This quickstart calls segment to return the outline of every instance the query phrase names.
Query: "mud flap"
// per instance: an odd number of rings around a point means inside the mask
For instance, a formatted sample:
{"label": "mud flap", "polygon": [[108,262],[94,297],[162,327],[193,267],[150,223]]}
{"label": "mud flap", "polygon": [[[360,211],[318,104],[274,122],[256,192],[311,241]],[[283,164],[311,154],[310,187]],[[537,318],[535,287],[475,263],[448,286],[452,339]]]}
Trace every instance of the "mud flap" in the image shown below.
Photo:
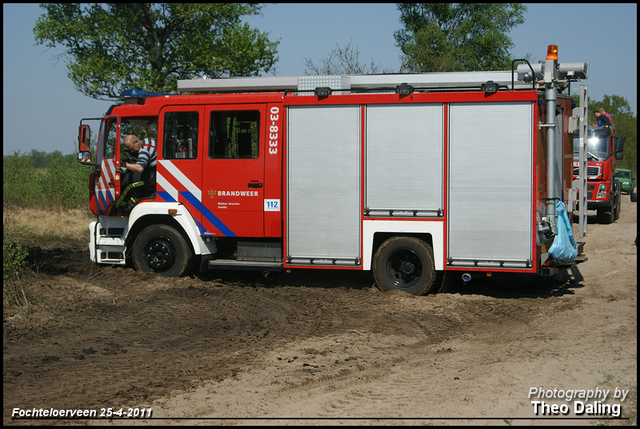
{"label": "mud flap", "polygon": [[572,265],[570,268],[572,277],[571,282],[572,284],[576,284],[582,282],[584,279],[577,266],[578,265]]}

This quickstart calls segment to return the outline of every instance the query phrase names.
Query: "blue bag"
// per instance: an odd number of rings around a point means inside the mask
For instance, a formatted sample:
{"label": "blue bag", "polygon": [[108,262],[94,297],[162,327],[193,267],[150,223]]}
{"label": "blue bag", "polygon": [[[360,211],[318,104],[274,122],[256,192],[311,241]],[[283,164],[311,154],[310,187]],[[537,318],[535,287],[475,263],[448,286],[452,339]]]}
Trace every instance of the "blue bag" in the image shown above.
{"label": "blue bag", "polygon": [[557,226],[558,232],[550,249],[549,250],[549,254],[558,261],[565,262],[573,261],[577,255],[577,247],[568,218],[564,203],[560,201],[556,204],[557,220]]}

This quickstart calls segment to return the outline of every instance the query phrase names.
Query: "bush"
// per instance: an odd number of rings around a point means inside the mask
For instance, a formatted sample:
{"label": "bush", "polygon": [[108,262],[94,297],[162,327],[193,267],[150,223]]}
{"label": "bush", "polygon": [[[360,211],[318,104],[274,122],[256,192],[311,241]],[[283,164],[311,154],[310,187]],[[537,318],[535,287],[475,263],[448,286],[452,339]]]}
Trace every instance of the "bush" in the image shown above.
{"label": "bush", "polygon": [[15,153],[13,156],[6,156],[3,160],[3,205],[32,206],[37,206],[41,200],[41,192],[37,174],[29,158]]}
{"label": "bush", "polygon": [[15,205],[19,207],[44,208],[89,208],[89,199],[88,180],[92,169],[59,154],[54,157],[49,157],[50,161],[48,168],[38,171],[34,168],[29,156],[16,153],[13,155],[4,157],[3,164],[3,204]]}
{"label": "bush", "polygon": [[5,208],[3,211],[3,304],[8,305],[16,304],[17,305],[28,304],[29,302],[21,285],[22,275],[27,266],[27,249],[18,242],[14,237],[14,226],[11,218],[13,210]]}
{"label": "bush", "polygon": [[27,266],[26,258],[27,256],[27,250],[18,242],[11,239],[5,239],[3,242],[3,280],[11,282],[19,281],[22,273]]}
{"label": "bush", "polygon": [[[75,160],[75,156],[64,156],[59,152],[43,155],[35,150],[31,155],[17,153],[3,158],[3,301],[4,305],[27,305],[35,301],[32,294],[25,293],[23,280],[24,272],[28,265],[26,258],[29,253],[23,244],[35,239],[40,244],[45,237],[34,227],[25,228],[21,224],[25,220],[24,209],[38,213],[43,210],[48,212],[45,219],[37,218],[38,226],[45,227],[48,234],[55,234],[56,239],[66,234],[68,227],[66,222],[55,222],[56,217],[50,209],[62,210],[66,213],[78,208],[88,210],[89,206],[89,195],[88,182],[91,168],[80,164]],[[35,169],[33,158],[41,168]]]}
{"label": "bush", "polygon": [[89,204],[88,178],[91,170],[77,162],[69,164],[61,158],[54,161],[52,166],[40,175],[41,187],[44,199],[49,207],[79,208],[87,208]]}

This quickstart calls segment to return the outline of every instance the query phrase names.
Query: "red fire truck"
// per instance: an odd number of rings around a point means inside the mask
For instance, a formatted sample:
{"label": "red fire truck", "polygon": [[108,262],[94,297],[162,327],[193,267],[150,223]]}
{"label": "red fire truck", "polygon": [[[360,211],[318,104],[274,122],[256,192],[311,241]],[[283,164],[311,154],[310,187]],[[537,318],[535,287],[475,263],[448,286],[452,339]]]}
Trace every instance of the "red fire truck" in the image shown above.
{"label": "red fire truck", "polygon": [[[557,63],[557,46],[550,45],[547,60],[533,66],[525,61],[510,71],[342,76],[268,77],[180,80],[177,89],[190,95],[169,95],[127,91],[124,104],[113,106],[100,121],[94,162],[88,150],[89,126],[80,121],[79,161],[95,165],[90,181],[91,207],[98,219],[90,224],[90,258],[98,264],[131,264],[138,270],[181,276],[193,269],[244,269],[265,272],[298,269],[371,270],[379,288],[418,294],[439,292],[444,274],[470,280],[471,274],[514,273],[554,274],[586,259],[580,245],[576,260],[558,262],[547,253],[557,231],[556,202],[561,201],[573,208],[572,171],[571,96],[561,94],[572,81],[588,78],[588,63]],[[127,156],[123,141],[129,134],[157,141],[157,163],[154,182],[131,178],[120,167]]]}
{"label": "red fire truck", "polygon": [[[586,205],[588,210],[597,210],[597,218],[599,223],[610,224],[619,218],[621,210],[621,183],[615,179],[616,161],[623,158],[623,138],[615,136],[613,129],[607,126],[587,126],[587,134],[583,140],[583,148],[586,158],[586,176],[587,180],[586,197]],[[580,137],[576,134],[574,138],[574,179],[578,179],[580,175],[579,169],[580,161]]]}

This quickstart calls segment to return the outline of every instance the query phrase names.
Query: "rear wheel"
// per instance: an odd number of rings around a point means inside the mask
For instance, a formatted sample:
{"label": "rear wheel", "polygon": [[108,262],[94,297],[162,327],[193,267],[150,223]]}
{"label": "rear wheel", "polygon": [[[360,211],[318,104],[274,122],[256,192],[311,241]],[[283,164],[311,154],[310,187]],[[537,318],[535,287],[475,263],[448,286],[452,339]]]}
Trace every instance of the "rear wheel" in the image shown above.
{"label": "rear wheel", "polygon": [[385,241],[378,249],[374,257],[372,269],[375,281],[379,288],[384,291],[399,290],[415,295],[420,295],[437,292],[440,287],[440,283],[435,282],[436,274],[432,246],[417,238],[411,237],[394,237]]}
{"label": "rear wheel", "polygon": [[612,206],[608,207],[602,208],[597,209],[597,217],[598,223],[603,224],[610,224],[614,222],[614,212],[615,208],[613,204]]}
{"label": "rear wheel", "polygon": [[617,193],[615,209],[614,214],[614,221],[619,219],[621,211],[622,192],[620,183],[618,181],[617,186],[618,193],[617,191]]}
{"label": "rear wheel", "polygon": [[133,247],[133,263],[135,268],[143,272],[154,272],[159,273],[167,277],[177,277],[187,274],[193,260],[193,256],[190,247],[182,235],[171,226],[162,225],[152,225],[144,229],[138,236],[134,242]]}

